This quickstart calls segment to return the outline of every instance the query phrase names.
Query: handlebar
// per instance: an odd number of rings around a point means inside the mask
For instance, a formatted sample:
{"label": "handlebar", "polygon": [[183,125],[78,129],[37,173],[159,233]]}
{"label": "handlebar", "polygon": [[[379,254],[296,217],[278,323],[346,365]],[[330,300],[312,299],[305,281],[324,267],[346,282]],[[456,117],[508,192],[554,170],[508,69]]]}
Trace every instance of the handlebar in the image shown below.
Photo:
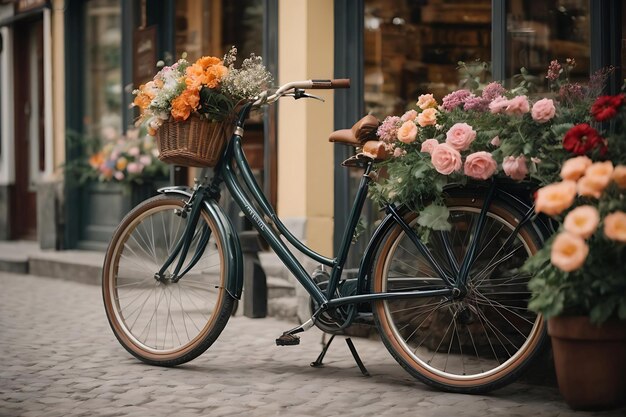
{"label": "handlebar", "polygon": [[329,79],[325,80],[310,80],[290,82],[279,87],[274,94],[269,95],[268,90],[260,94],[253,103],[253,107],[257,107],[263,104],[269,104],[275,102],[281,97],[291,92],[293,92],[299,89],[341,89],[350,87],[350,79]]}

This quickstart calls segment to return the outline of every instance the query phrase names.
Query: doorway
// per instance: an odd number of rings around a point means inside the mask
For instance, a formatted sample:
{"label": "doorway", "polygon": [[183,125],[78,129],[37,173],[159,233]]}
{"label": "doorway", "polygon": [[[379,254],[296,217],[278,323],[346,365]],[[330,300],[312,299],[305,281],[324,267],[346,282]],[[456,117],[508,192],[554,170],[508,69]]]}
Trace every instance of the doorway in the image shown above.
{"label": "doorway", "polygon": [[44,68],[43,19],[38,19],[14,25],[14,118],[15,182],[12,192],[12,210],[11,215],[12,239],[37,240],[36,184],[41,171],[45,170],[44,119]]}

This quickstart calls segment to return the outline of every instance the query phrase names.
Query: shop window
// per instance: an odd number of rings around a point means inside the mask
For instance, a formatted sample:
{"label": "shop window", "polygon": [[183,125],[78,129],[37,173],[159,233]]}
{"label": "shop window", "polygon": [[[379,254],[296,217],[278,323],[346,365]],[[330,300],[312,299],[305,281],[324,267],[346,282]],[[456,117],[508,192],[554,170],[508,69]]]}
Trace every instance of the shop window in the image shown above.
{"label": "shop window", "polygon": [[459,60],[468,63],[491,61],[491,0],[434,0],[428,1],[384,0],[365,0],[364,67],[364,95],[366,111],[381,117],[391,114],[400,114],[408,107],[412,106],[420,94],[432,93],[439,98],[458,88],[464,76],[464,72],[458,69]]}
{"label": "shop window", "polygon": [[[180,57],[182,53],[186,52],[188,61],[193,61],[202,56],[209,55],[222,57],[233,45],[237,47],[239,62],[253,53],[262,57],[263,43],[263,0],[243,0],[235,2],[224,0],[204,0],[200,1],[182,0],[175,3],[176,11],[175,26],[176,56]],[[244,144],[246,155],[253,169],[262,170],[264,163],[264,147],[262,114],[258,112],[253,112],[246,126],[246,140]]]}
{"label": "shop window", "polygon": [[564,63],[567,59],[574,59],[575,65],[570,74],[571,81],[584,82],[588,80],[590,68],[590,39],[589,0],[545,0],[540,2],[528,0],[507,0],[506,8],[507,12],[506,78],[508,82],[519,72],[521,67],[526,68],[534,81],[535,91],[545,91],[548,84],[544,82],[548,65],[553,59]]}
{"label": "shop window", "polygon": [[122,132],[122,66],[121,62],[122,50],[121,5],[119,0],[92,0],[85,3],[85,30],[86,34],[85,43],[85,107],[84,119],[85,131],[88,135],[100,137],[104,139],[116,137]]}

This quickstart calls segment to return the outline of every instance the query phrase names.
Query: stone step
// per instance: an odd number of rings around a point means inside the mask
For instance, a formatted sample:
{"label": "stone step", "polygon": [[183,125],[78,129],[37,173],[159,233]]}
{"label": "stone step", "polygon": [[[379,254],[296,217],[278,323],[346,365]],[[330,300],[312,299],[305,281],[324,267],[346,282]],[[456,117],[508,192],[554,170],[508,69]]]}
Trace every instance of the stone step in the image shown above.
{"label": "stone step", "polygon": [[298,305],[296,297],[279,297],[277,298],[272,298],[268,299],[268,316],[277,318],[288,321],[292,323],[298,323],[297,313]]}
{"label": "stone step", "polygon": [[295,296],[295,289],[294,285],[290,282],[282,278],[273,276],[267,276],[268,301],[270,299],[285,297],[291,297]]}
{"label": "stone step", "polygon": [[271,251],[266,252],[259,252],[258,256],[266,276],[269,276],[281,278],[284,280],[288,280],[290,275],[289,271],[275,253]]}

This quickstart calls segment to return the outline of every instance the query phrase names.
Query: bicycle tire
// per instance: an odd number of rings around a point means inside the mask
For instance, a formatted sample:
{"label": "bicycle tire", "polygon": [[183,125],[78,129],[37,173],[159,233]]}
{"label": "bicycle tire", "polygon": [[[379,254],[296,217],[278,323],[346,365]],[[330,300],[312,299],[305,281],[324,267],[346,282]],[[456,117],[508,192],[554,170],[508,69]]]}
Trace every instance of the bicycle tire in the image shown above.
{"label": "bicycle tire", "polygon": [[[158,280],[155,276],[168,257],[175,244],[182,236],[188,217],[179,215],[185,203],[180,197],[161,195],[145,201],[129,212],[115,231],[105,256],[102,284],[104,305],[109,323],[117,339],[128,352],[145,363],[162,366],[174,366],[190,361],[206,351],[217,338],[225,326],[234,308],[234,298],[225,290],[228,273],[223,252],[225,244],[215,222],[206,210],[202,210],[187,256],[187,262],[191,259],[200,240],[202,228],[207,225],[211,232],[211,237],[198,263],[178,282]],[[178,261],[178,257],[166,272],[170,273]]]}
{"label": "bicycle tire", "polygon": [[[546,339],[544,318],[526,309],[530,294],[527,288],[528,275],[518,274],[517,270],[529,256],[540,248],[542,239],[532,223],[523,224],[504,252],[506,240],[512,233],[522,214],[500,200],[494,200],[490,206],[477,257],[468,277],[468,294],[461,300],[439,297],[378,301],[373,304],[374,317],[382,340],[394,359],[414,377],[428,385],[444,391],[472,394],[488,392],[508,384],[518,378],[540,352]],[[387,233],[381,244],[373,269],[371,288],[372,292],[380,292],[406,289],[407,284],[414,288],[443,288],[447,285],[431,270],[399,225],[395,225]],[[461,198],[451,198],[447,201],[452,228],[448,235],[456,260],[460,264],[475,220],[480,212],[483,202],[481,198]],[[431,233],[427,245],[439,266],[447,265],[441,234]],[[405,219],[409,224],[415,224],[417,215],[410,212]],[[402,277],[407,271],[418,278]]]}

